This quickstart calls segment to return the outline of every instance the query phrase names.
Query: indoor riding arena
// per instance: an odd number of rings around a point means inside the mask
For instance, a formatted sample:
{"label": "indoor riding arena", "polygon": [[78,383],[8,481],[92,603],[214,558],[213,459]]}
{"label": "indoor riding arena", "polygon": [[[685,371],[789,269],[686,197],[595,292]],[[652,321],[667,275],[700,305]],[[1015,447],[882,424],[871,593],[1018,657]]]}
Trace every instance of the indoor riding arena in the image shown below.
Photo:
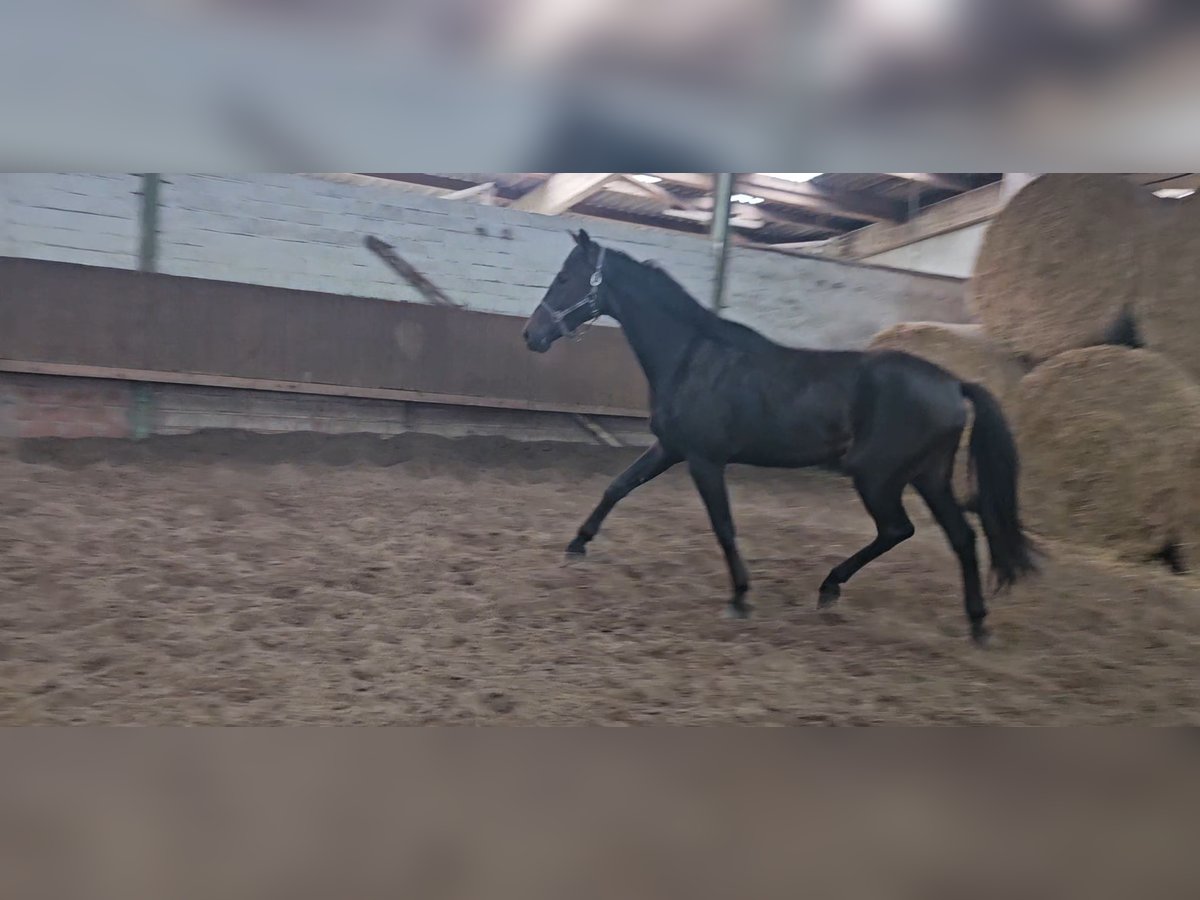
{"label": "indoor riding arena", "polygon": [[[1200,209],[1188,198],[1200,175],[738,175],[731,188],[761,202],[733,204],[724,248],[715,254],[703,201],[731,184],[706,173],[338,175],[2,175],[0,187],[0,724],[1029,724],[1200,724],[1200,306],[1183,285],[1199,283]],[[904,350],[987,387],[999,400],[1020,448],[1022,517],[1039,551],[1039,572],[988,600],[994,640],[985,649],[969,641],[958,561],[917,493],[904,494],[916,534],[855,574],[835,606],[817,609],[818,588],[829,571],[876,536],[852,483],[834,469],[729,468],[732,513],[751,582],[749,620],[724,619],[730,575],[687,466],[678,466],[620,501],[583,558],[568,562],[563,550],[614,479],[651,443],[645,377],[617,325],[609,319],[540,355],[527,350],[521,332],[573,245],[569,230],[585,227],[595,241],[664,269],[700,303],[789,347]],[[974,490],[962,448],[953,485],[965,505]],[[989,553],[978,520],[970,513],[985,576]]]}

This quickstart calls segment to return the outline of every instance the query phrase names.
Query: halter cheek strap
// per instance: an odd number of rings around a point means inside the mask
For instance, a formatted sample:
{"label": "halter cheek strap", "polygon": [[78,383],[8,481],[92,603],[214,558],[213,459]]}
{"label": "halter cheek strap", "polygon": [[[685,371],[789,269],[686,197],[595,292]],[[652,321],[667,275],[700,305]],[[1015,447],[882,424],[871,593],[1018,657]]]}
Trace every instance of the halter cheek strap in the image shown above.
{"label": "halter cheek strap", "polygon": [[[599,289],[603,281],[602,271],[606,250],[602,246],[599,251],[595,269],[590,278],[590,289],[583,299],[561,311],[550,308],[543,300],[540,306],[544,307],[554,321],[563,337],[580,337],[585,326],[593,322],[602,315],[598,299]],[[581,309],[586,309],[589,315],[580,321],[574,328],[568,328],[566,321],[572,314]]]}

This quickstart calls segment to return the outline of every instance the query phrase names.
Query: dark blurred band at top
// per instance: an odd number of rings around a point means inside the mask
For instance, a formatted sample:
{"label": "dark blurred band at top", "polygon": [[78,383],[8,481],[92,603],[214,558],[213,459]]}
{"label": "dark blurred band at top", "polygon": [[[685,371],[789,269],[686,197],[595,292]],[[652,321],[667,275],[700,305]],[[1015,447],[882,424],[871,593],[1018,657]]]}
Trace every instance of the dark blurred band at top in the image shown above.
{"label": "dark blurred band at top", "polygon": [[291,168],[474,168],[522,170],[800,168],[862,170],[903,165],[943,169],[1176,168],[1200,150],[1200,130],[1180,121],[1179,109],[1200,77],[1196,27],[1200,5],[1188,0],[855,0],[789,3],[773,0],[120,0],[82,5],[81,0],[2,1],[6,26],[0,36],[0,107],[13,127],[0,137],[0,161],[11,167],[200,169]]}

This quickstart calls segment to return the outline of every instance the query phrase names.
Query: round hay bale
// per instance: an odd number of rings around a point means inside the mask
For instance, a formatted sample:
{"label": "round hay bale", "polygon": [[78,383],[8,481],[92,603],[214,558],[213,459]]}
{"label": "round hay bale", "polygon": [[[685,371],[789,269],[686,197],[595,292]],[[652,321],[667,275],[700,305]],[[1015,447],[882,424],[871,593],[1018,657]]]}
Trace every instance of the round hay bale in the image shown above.
{"label": "round hay bale", "polygon": [[[982,384],[998,398],[1007,414],[1017,388],[1027,369],[1019,359],[989,340],[982,326],[925,322],[899,323],[879,333],[870,344],[871,348],[898,350],[923,358],[945,369],[963,380]],[[961,441],[954,472],[954,489],[961,502],[968,500],[974,492],[968,478],[968,449],[971,427],[969,422]]]}
{"label": "round hay bale", "polygon": [[1139,336],[1146,347],[1166,355],[1196,378],[1200,378],[1200,204],[1194,198],[1182,201],[1158,201],[1165,211],[1156,223],[1153,238],[1149,243],[1143,287],[1135,307],[1135,317]]}
{"label": "round hay bale", "polygon": [[1186,468],[1196,459],[1200,434],[1200,390],[1179,367],[1154,352],[1116,347],[1097,347],[1066,352],[1026,375],[1017,390],[1014,414],[1022,464],[1021,497],[1024,518],[1032,529],[1047,536],[1096,545],[1131,560],[1146,560],[1184,542],[1184,531],[1190,514]]}
{"label": "round hay bale", "polygon": [[1150,192],[1117,175],[1070,175],[1050,174],[1037,177],[1016,194],[987,228],[968,289],[968,303],[991,337],[1036,363],[1066,350],[1123,341],[1143,277],[1148,236],[1160,204]]}
{"label": "round hay bale", "polygon": [[1179,479],[1179,486],[1182,496],[1178,518],[1177,536],[1178,562],[1188,572],[1200,574],[1200,448],[1196,448],[1190,459],[1185,460]]}

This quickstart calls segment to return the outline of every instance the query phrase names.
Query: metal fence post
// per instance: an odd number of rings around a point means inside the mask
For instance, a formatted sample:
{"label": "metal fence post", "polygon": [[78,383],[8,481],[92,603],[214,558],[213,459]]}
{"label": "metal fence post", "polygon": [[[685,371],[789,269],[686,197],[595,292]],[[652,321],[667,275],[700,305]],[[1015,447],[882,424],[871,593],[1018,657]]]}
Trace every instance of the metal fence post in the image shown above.
{"label": "metal fence post", "polygon": [[159,218],[159,199],[161,179],[160,174],[141,174],[140,241],[138,263],[139,271],[154,272],[157,267],[158,234]]}
{"label": "metal fence post", "polygon": [[712,251],[714,256],[714,279],[712,301],[712,308],[719,313],[724,304],[724,285],[729,242],[729,223],[734,173],[718,173],[715,179],[713,216],[711,230]]}

